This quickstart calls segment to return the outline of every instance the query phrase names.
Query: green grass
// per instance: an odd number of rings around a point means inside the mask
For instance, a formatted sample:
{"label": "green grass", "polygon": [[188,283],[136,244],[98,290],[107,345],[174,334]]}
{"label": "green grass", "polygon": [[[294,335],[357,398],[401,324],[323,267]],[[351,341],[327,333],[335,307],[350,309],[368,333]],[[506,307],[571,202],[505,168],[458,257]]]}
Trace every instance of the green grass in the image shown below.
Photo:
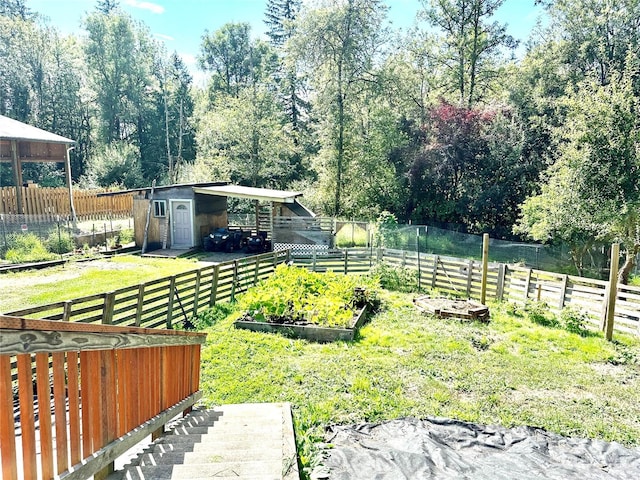
{"label": "green grass", "polygon": [[131,255],[123,255],[89,262],[72,262],[60,267],[49,268],[45,270],[34,270],[16,273],[8,273],[0,274],[0,313],[67,300],[97,293],[106,292],[168,276],[196,268],[196,264],[193,260],[177,259],[162,259],[142,257]]}
{"label": "green grass", "polygon": [[287,401],[292,403],[300,456],[304,466],[308,467],[314,464],[313,446],[322,436],[325,427],[334,423],[373,422],[409,416],[422,418],[435,415],[486,424],[538,426],[563,435],[615,440],[630,446],[640,445],[640,403],[636,400],[640,386],[640,343],[639,339],[618,335],[615,343],[606,342],[599,334],[582,336],[557,328],[550,328],[534,323],[527,317],[509,314],[507,305],[491,305],[492,321],[489,325],[437,319],[416,313],[410,295],[384,292],[385,307],[363,328],[357,341],[321,344],[231,328],[234,314],[207,329],[210,334],[202,355],[202,386],[207,404]]}
{"label": "green grass", "polygon": [[367,247],[369,240],[369,235],[366,229],[364,229],[360,226],[355,224],[349,224],[347,223],[336,233],[335,240],[336,247],[340,248],[359,247]]}

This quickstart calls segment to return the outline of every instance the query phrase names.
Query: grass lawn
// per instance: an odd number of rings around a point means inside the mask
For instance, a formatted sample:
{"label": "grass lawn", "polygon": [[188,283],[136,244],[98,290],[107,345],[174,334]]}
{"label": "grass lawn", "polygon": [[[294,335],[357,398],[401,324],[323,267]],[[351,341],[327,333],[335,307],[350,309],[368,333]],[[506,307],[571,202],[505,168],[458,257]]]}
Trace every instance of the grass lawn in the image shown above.
{"label": "grass lawn", "polygon": [[67,300],[97,293],[110,291],[197,268],[196,264],[193,260],[181,259],[163,259],[143,257],[132,255],[121,255],[114,257],[84,262],[71,262],[63,266],[50,268],[43,270],[32,270],[23,272],[0,274],[0,313]]}
{"label": "grass lawn", "polygon": [[207,404],[287,401],[292,403],[300,456],[305,466],[313,465],[313,444],[321,438],[325,426],[336,423],[372,422],[408,416],[418,417],[441,416],[485,424],[537,426],[559,434],[619,441],[628,446],[640,446],[640,339],[618,335],[615,343],[606,342],[600,335],[582,337],[561,329],[541,326],[523,315],[513,314],[509,305],[493,304],[491,324],[465,323],[454,320],[441,320],[417,313],[408,294],[383,292],[384,308],[362,329],[359,339],[350,343],[320,344],[232,328],[233,314],[208,329],[208,341],[202,352],[202,387]]}

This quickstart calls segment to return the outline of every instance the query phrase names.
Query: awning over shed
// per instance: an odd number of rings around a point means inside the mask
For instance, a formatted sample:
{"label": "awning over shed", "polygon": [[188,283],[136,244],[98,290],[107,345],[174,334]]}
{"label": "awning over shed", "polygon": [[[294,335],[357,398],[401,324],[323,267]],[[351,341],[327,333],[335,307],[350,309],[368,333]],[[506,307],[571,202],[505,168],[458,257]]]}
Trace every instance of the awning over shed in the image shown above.
{"label": "awning over shed", "polygon": [[296,198],[302,196],[301,192],[286,191],[249,187],[234,185],[226,185],[222,186],[216,186],[199,188],[194,186],[194,193],[220,196],[240,198],[245,198],[258,201],[286,203],[291,204],[295,202]]}

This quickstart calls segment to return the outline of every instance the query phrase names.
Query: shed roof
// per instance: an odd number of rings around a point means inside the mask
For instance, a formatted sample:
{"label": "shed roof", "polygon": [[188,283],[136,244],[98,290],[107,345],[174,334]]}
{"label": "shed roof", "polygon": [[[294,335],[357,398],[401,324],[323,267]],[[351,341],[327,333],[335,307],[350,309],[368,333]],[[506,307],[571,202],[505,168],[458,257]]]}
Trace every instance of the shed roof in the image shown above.
{"label": "shed roof", "polygon": [[38,142],[68,144],[75,143],[75,141],[35,127],[26,124],[10,118],[0,115],[0,139],[20,140]]}
{"label": "shed roof", "polygon": [[240,198],[246,198],[261,201],[268,201],[284,203],[293,203],[297,197],[302,196],[301,192],[266,189],[234,185],[225,185],[223,186],[216,186],[200,188],[196,187],[193,189],[195,193]]}

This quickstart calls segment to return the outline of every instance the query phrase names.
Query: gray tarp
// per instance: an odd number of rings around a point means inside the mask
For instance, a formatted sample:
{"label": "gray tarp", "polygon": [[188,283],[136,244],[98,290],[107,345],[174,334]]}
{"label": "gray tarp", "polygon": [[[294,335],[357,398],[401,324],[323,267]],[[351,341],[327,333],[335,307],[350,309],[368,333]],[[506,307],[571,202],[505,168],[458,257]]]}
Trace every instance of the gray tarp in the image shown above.
{"label": "gray tarp", "polygon": [[322,453],[322,464],[313,470],[311,479],[350,480],[456,479],[491,480],[509,480],[548,479],[571,480],[615,479],[640,480],[640,448],[629,449],[615,442],[561,437],[538,428],[520,427],[510,429],[492,426],[483,426],[441,418],[430,418],[426,420],[407,419],[395,420],[380,424],[367,424],[330,427],[327,432],[327,444]]}

